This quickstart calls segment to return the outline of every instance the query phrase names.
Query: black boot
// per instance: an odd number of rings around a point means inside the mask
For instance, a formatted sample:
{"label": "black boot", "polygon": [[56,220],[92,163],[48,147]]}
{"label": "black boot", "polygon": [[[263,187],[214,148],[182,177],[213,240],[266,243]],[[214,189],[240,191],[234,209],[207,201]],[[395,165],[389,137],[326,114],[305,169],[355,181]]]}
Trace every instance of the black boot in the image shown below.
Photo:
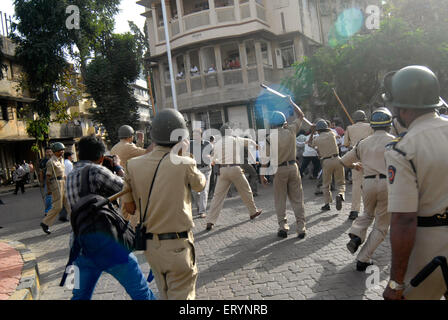
{"label": "black boot", "polygon": [[374,264],[371,262],[365,262],[357,261],[357,263],[356,267],[357,271],[365,271],[369,265],[370,266]]}
{"label": "black boot", "polygon": [[349,234],[349,235],[351,239],[347,244],[347,247],[349,251],[353,254],[357,251],[359,246],[360,246],[362,242],[360,238],[358,236],[351,234]]}
{"label": "black boot", "polygon": [[45,233],[48,234],[50,234],[51,233],[48,226],[46,224],[42,223],[40,225]]}
{"label": "black boot", "polygon": [[326,204],[322,207],[321,206],[321,210],[326,211],[331,210],[330,206],[328,203]]}
{"label": "black boot", "polygon": [[288,234],[287,236],[287,231],[283,230],[279,230],[277,234],[277,236],[283,238],[287,238]]}
{"label": "black boot", "polygon": [[344,200],[343,196],[344,195],[340,194],[336,197],[336,208],[339,212],[342,208],[342,203]]}
{"label": "black boot", "polygon": [[347,219],[351,220],[355,220],[358,216],[358,211],[350,211],[349,218]]}

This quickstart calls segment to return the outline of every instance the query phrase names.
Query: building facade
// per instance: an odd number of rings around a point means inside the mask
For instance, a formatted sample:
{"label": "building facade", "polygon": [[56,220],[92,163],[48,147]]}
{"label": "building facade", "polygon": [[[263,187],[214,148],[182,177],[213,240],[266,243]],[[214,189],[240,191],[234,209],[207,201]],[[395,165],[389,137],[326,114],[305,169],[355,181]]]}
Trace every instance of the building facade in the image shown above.
{"label": "building facade", "polygon": [[[284,78],[293,74],[293,63],[301,60],[303,56],[312,54],[317,48],[328,43],[328,35],[339,13],[346,8],[353,6],[364,10],[367,1],[320,0],[166,0],[167,14],[178,108],[189,121],[200,121],[202,128],[218,128],[225,122],[235,123],[242,129],[252,128],[257,129],[264,128],[270,111],[270,106],[258,101],[262,91],[259,84],[279,85]],[[166,48],[164,24],[160,0],[141,0],[136,3],[145,6],[146,25],[150,41],[151,62],[158,64],[153,70],[158,109],[173,108],[173,102]]]}

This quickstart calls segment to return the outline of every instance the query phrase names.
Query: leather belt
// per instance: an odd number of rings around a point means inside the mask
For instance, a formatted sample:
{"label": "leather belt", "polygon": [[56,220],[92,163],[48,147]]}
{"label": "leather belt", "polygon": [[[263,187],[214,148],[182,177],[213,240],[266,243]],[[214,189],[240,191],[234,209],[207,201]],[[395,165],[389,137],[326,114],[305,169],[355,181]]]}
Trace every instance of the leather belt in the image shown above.
{"label": "leather belt", "polygon": [[363,178],[368,179],[374,179],[378,176],[379,176],[380,179],[384,179],[388,177],[387,176],[382,174],[378,174],[380,175],[375,175],[366,176]]}
{"label": "leather belt", "polygon": [[340,156],[338,155],[340,154],[335,154],[329,157],[326,157],[321,159],[322,161],[328,159],[336,157]]}
{"label": "leather belt", "polygon": [[418,216],[417,219],[417,226],[420,227],[433,227],[444,226],[448,226],[448,209],[445,213],[439,214],[434,215],[429,217],[422,217]]}
{"label": "leather belt", "polygon": [[280,164],[279,163],[279,167],[284,166],[292,165],[296,164],[296,161],[294,160],[290,160],[292,161],[286,161]]}
{"label": "leather belt", "polygon": [[[176,233],[178,232],[170,233],[158,234],[158,239],[161,240],[171,240],[175,239],[188,238],[188,231],[183,231],[185,232]],[[151,240],[153,239],[154,235],[153,233],[146,233],[145,238]]]}
{"label": "leather belt", "polygon": [[230,167],[241,166],[238,164],[227,164],[225,165],[220,165],[221,169],[223,167]]}
{"label": "leather belt", "polygon": [[65,177],[62,176],[58,177],[54,178],[54,177],[49,180],[56,180],[54,179],[59,180],[64,180],[64,178]]}

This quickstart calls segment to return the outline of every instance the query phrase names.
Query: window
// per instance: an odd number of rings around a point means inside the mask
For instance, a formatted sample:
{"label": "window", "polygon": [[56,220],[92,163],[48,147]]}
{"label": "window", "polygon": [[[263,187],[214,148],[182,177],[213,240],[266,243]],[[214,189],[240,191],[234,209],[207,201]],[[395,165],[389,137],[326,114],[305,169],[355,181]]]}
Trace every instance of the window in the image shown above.
{"label": "window", "polygon": [[280,43],[281,54],[282,58],[283,67],[286,68],[292,66],[292,65],[295,61],[295,55],[293,41],[291,40],[292,41],[287,41]]}
{"label": "window", "polygon": [[239,48],[237,43],[233,43],[225,45],[221,46],[221,51],[223,70],[240,69],[241,67],[240,61]]}
{"label": "window", "polygon": [[213,47],[207,47],[202,50],[202,55],[204,66],[205,73],[212,73],[217,71],[216,68],[216,63],[215,52]]}
{"label": "window", "polygon": [[270,48],[269,44],[266,42],[261,42],[261,48],[262,58],[263,64],[268,66],[272,66],[271,58],[270,53],[269,47]]}
{"label": "window", "polygon": [[192,0],[188,1],[183,1],[184,11],[184,15],[186,15],[202,11],[207,10],[209,9],[209,5],[208,0]]}
{"label": "window", "polygon": [[218,129],[219,130],[223,124],[222,115],[221,111],[219,110],[217,111],[210,111],[209,114],[210,124],[210,128]]}
{"label": "window", "polygon": [[199,76],[201,71],[199,61],[199,52],[197,51],[193,51],[189,53],[190,59],[190,76],[195,77],[195,76]]}
{"label": "window", "polygon": [[1,109],[0,120],[8,121],[14,119],[13,109],[10,107],[8,107],[7,102],[3,102],[1,105]]}
{"label": "window", "polygon": [[250,40],[245,43],[247,59],[247,65],[248,67],[253,66],[257,64],[256,57],[255,44],[253,40]]}
{"label": "window", "polygon": [[222,7],[233,6],[234,4],[234,0],[215,0],[215,7],[217,8]]}
{"label": "window", "polygon": [[163,67],[165,83],[170,83],[170,74],[168,62],[164,62],[166,63],[163,63]]}
{"label": "window", "polygon": [[257,3],[260,5],[264,7],[264,0],[256,0],[256,4]]}
{"label": "window", "polygon": [[177,71],[176,80],[180,80],[185,79],[185,70],[184,55],[180,55],[176,57],[176,61]]}

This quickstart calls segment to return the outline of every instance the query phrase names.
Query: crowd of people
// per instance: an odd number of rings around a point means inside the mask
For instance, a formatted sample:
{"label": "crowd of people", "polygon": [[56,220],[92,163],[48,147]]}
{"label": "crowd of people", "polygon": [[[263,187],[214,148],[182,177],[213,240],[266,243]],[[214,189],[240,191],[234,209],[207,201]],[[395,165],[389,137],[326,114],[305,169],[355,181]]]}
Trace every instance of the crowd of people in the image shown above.
{"label": "crowd of people", "polygon": [[[135,230],[144,230],[145,254],[158,288],[161,299],[194,299],[198,274],[193,231],[193,207],[197,207],[198,217],[206,219],[206,232],[214,229],[232,184],[248,209],[248,218],[253,221],[263,213],[254,200],[259,185],[273,184],[274,205],[277,218],[277,237],[288,238],[290,229],[286,213],[286,202],[288,198],[295,216],[297,238],[304,239],[307,233],[302,181],[311,163],[310,178],[320,181],[323,200],[322,212],[330,210],[333,202],[339,212],[345,200],[347,169],[351,169],[352,195],[351,210],[347,218],[354,221],[347,235],[347,248],[353,255],[361,248],[356,259],[356,270],[363,271],[373,263],[372,255],[390,230],[392,255],[390,279],[384,293],[384,299],[439,299],[448,292],[441,270],[435,270],[417,287],[409,286],[410,280],[435,257],[448,255],[447,211],[448,201],[445,195],[448,185],[447,177],[439,174],[439,169],[446,167],[447,149],[440,147],[448,142],[448,121],[444,116],[437,78],[427,67],[411,66],[387,75],[384,82],[384,106],[373,111],[369,119],[361,109],[353,114],[354,123],[345,129],[327,120],[318,119],[307,132],[302,130],[304,114],[289,96],[288,101],[295,117],[287,119],[284,113],[275,110],[270,117],[270,133],[264,142],[257,142],[248,137],[238,137],[231,126],[223,124],[220,137],[204,138],[201,128],[193,129],[192,141],[188,139],[189,131],[182,115],[173,109],[161,110],[154,119],[151,130],[152,145],[143,149],[141,133],[136,140],[133,128],[126,125],[119,129],[120,142],[113,147],[108,157],[101,138],[91,136],[82,138],[78,144],[78,161],[72,167],[69,154],[63,161],[65,145],[54,143],[41,164],[42,178],[52,206],[40,225],[45,233],[50,234],[50,228],[64,206],[68,213],[79,201],[83,183],[81,179],[84,168],[88,167],[88,192],[105,197],[124,191],[117,206]],[[82,272],[80,287],[73,290],[73,299],[90,299],[98,279],[103,271],[111,274],[122,284],[133,299],[154,299],[132,251],[120,253],[105,250],[92,257],[82,253],[73,262]],[[173,142],[171,135],[176,130],[183,135]],[[274,173],[268,170],[274,164]],[[211,199],[209,211],[206,203]],[[365,211],[360,212],[362,202]]]}

